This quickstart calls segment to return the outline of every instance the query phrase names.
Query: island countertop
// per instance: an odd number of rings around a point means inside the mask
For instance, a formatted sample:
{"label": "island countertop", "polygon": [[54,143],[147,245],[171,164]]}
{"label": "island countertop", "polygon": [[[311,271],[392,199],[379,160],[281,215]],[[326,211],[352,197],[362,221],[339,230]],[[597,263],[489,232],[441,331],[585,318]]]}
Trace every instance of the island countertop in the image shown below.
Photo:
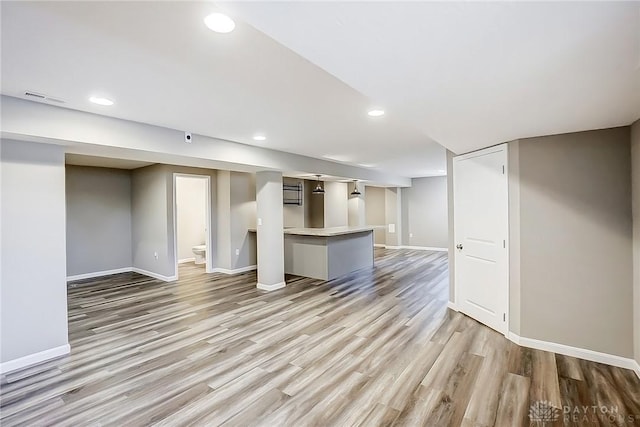
{"label": "island countertop", "polygon": [[[283,230],[284,234],[294,235],[321,237],[328,237],[373,231],[375,227],[371,226],[343,226],[341,227],[315,228],[286,228]],[[250,232],[256,232],[256,228],[249,229]]]}

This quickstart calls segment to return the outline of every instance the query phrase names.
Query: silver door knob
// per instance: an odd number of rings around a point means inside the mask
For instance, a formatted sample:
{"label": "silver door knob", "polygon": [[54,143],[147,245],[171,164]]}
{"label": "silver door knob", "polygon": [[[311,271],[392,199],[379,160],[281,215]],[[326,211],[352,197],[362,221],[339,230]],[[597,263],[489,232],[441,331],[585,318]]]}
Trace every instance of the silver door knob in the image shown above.
{"label": "silver door knob", "polygon": [[456,247],[458,250],[462,250],[463,249],[463,245],[461,244],[457,244]]}

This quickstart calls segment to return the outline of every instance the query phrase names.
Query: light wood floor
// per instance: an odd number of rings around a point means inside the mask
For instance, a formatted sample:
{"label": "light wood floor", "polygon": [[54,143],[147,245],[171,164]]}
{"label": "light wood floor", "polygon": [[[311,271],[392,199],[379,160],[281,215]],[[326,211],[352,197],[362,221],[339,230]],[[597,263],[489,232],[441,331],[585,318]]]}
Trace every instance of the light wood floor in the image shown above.
{"label": "light wood floor", "polygon": [[[497,333],[460,314],[446,310],[448,285],[446,253],[376,249],[376,267],[329,282],[290,277],[286,288],[269,294],[255,289],[255,272],[235,276],[207,275],[195,266],[181,266],[179,282],[165,283],[133,273],[77,282],[68,290],[71,355],[54,361],[8,375],[1,380],[1,426],[28,425],[107,425],[120,426],[162,425],[367,426],[390,425],[435,426],[506,426],[531,425],[528,416],[530,404],[546,400],[559,407],[563,405],[615,406],[621,415],[640,415],[640,380],[630,371],[516,346]],[[544,425],[607,425],[611,422],[587,414],[577,423],[560,421]]]}

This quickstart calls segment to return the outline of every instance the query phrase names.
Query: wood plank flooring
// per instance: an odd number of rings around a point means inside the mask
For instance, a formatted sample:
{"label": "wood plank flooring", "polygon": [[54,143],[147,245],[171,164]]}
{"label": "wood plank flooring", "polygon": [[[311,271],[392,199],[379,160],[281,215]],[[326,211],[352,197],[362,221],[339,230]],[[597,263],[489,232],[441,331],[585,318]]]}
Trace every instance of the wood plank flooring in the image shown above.
{"label": "wood plank flooring", "polygon": [[207,275],[198,267],[182,265],[178,282],[164,283],[132,272],[73,283],[69,290],[69,329],[72,352],[69,356],[2,377],[0,409],[1,426],[94,426],[184,426],[188,425],[263,426],[492,426],[543,425],[529,420],[530,405],[542,400],[558,407],[603,406],[617,410],[613,420],[590,408],[546,425],[640,425],[640,380],[630,371],[516,346],[497,333],[460,314],[447,310],[448,282],[446,253],[376,249],[376,266],[329,282],[289,276],[287,288],[269,293],[255,289],[255,272],[231,276],[217,274]]}

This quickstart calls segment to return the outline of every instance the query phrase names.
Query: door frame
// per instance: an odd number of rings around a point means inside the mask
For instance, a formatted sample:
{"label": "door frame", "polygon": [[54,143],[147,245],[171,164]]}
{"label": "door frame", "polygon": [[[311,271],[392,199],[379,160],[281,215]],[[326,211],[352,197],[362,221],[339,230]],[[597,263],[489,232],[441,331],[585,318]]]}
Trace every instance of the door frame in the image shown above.
{"label": "door frame", "polygon": [[504,169],[505,179],[504,190],[505,194],[504,201],[507,214],[507,219],[503,230],[504,234],[506,257],[503,285],[504,299],[505,308],[504,306],[505,320],[503,330],[498,331],[508,338],[510,329],[510,231],[509,202],[509,152],[508,143],[504,143],[498,145],[460,155],[453,157],[453,172],[452,181],[453,207],[454,211],[453,220],[454,224],[453,231],[454,231],[452,249],[454,253],[454,299],[453,303],[458,311],[462,306],[458,304],[459,296],[458,270],[460,266],[459,259],[459,255],[455,247],[458,241],[457,230],[457,224],[458,220],[455,195],[456,165],[462,160],[481,156],[498,152],[504,152]]}
{"label": "door frame", "polygon": [[183,173],[174,172],[172,180],[173,184],[173,224],[175,275],[177,280],[179,277],[178,266],[179,256],[178,258],[177,214],[177,177],[183,177],[204,179],[206,183],[205,187],[206,225],[205,238],[206,256],[205,273],[213,273],[213,259],[211,247],[212,212],[211,211],[211,176],[207,175]]}

